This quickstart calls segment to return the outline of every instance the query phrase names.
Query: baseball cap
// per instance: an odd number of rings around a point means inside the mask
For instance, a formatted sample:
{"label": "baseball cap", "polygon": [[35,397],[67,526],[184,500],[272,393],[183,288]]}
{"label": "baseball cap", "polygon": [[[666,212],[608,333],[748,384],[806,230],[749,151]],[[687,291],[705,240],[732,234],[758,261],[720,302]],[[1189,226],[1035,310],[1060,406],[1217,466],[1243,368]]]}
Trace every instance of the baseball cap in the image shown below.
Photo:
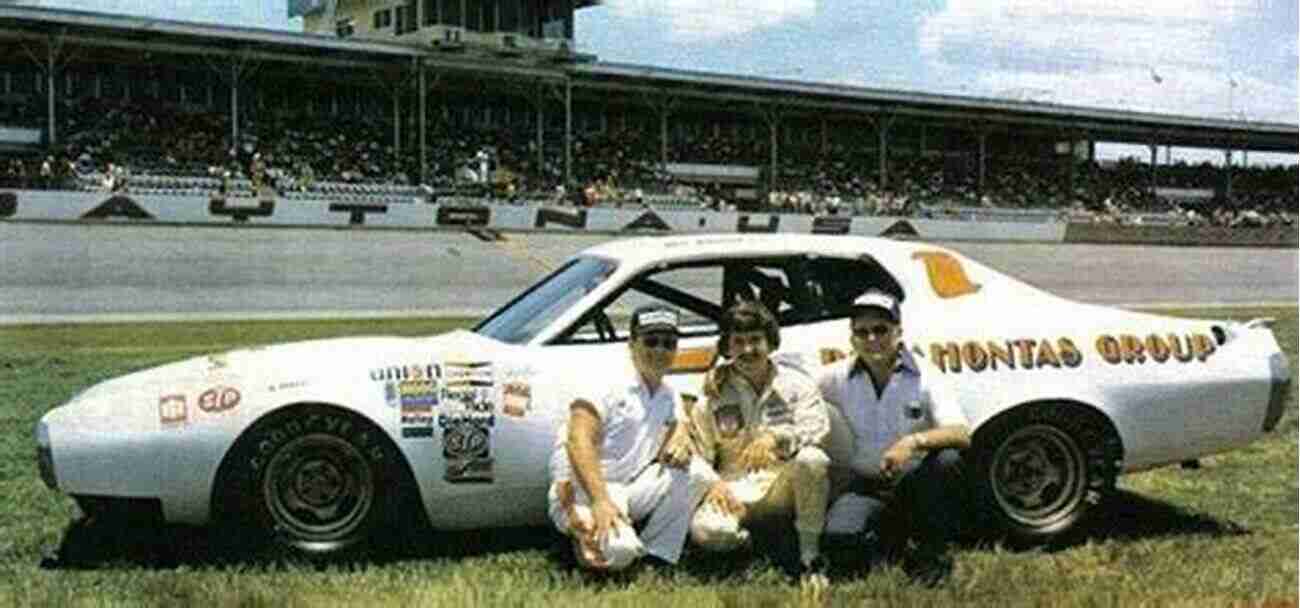
{"label": "baseball cap", "polygon": [[896,323],[900,320],[901,316],[898,301],[894,296],[879,290],[873,289],[862,294],[855,299],[852,304],[852,309],[869,308],[877,308],[886,311],[891,319]]}
{"label": "baseball cap", "polygon": [[659,305],[647,305],[635,309],[631,316],[630,328],[631,334],[638,335],[652,331],[668,331],[677,334],[679,326],[679,316],[678,312],[667,307]]}

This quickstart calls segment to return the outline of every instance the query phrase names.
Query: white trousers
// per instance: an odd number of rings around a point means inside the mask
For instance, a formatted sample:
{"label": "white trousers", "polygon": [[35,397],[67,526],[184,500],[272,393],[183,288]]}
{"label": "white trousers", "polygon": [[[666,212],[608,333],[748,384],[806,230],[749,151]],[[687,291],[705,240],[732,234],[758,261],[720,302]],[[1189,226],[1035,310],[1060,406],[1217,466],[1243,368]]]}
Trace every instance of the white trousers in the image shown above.
{"label": "white trousers", "polygon": [[[575,552],[582,566],[614,570],[625,568],[645,553],[674,564],[679,560],[688,534],[692,514],[716,477],[709,466],[698,458],[693,458],[686,469],[670,468],[654,463],[628,483],[607,483],[608,492],[616,507],[634,523],[644,522],[639,535],[627,526],[620,526],[598,549],[599,555],[589,555],[575,539]],[[548,513],[552,522],[561,533],[574,537],[572,519],[576,518],[588,527],[592,524],[591,499],[577,480],[553,482],[548,493]]]}

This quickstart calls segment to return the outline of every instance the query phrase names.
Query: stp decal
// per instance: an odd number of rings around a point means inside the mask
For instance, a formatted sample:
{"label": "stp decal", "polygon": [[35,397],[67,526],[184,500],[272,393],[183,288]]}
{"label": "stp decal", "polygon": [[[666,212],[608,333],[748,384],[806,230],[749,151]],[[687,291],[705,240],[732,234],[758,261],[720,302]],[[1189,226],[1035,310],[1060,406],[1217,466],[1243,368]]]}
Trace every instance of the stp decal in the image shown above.
{"label": "stp decal", "polygon": [[230,387],[213,387],[200,394],[197,403],[199,409],[206,413],[218,413],[230,410],[236,407],[241,402],[241,394],[237,389]]}
{"label": "stp decal", "polygon": [[443,430],[443,454],[445,463],[444,480],[450,483],[491,483],[493,479],[493,459],[491,455],[491,430],[494,421],[492,416],[467,415],[465,416],[439,416],[439,424]]}

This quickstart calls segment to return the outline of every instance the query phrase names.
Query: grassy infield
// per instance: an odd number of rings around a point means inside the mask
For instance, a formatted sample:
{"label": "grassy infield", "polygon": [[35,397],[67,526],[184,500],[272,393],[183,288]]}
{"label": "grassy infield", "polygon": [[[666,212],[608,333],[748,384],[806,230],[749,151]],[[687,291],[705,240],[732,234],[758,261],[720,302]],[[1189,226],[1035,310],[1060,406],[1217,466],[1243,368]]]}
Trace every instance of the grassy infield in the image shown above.
{"label": "grassy infield", "polygon": [[[0,328],[0,553],[0,605],[145,605],[210,604],[227,606],[296,605],[655,605],[772,606],[798,603],[799,594],[766,559],[696,560],[675,570],[642,570],[609,580],[588,579],[555,562],[545,531],[493,532],[440,536],[395,557],[324,566],[263,560],[215,560],[192,554],[176,563],[144,560],[127,553],[87,569],[42,569],[40,560],[58,545],[74,511],[71,501],[43,487],[33,464],[32,425],[42,413],[93,382],[186,356],[252,344],[351,334],[425,335],[440,332],[458,321],[394,321],[195,323]],[[932,590],[912,586],[895,566],[870,570],[837,561],[831,605],[874,603],[918,605],[1243,605],[1296,606],[1297,594],[1297,396],[1292,392],[1279,431],[1245,450],[1205,459],[1199,472],[1169,468],[1126,477],[1105,521],[1080,542],[1059,550],[1015,551],[998,547],[965,547],[956,554],[957,570],[945,586]],[[1192,316],[1278,317],[1277,333],[1296,373],[1297,309],[1181,311]]]}

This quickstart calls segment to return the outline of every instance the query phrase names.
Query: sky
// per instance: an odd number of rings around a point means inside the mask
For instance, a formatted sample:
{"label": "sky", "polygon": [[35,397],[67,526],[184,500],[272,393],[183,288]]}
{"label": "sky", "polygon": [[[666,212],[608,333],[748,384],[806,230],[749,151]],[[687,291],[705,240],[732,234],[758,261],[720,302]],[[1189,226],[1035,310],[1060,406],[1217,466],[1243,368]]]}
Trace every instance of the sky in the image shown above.
{"label": "sky", "polygon": [[[1298,20],[1296,0],[876,0],[606,0],[602,5],[580,11],[575,25],[578,48],[600,60],[803,81],[1240,120],[1300,123]],[[301,31],[301,20],[286,18],[286,0],[28,0],[28,4],[193,21]],[[1222,152],[1174,150],[1174,158],[1222,160]],[[1295,163],[1296,155],[1250,155],[1253,164],[1277,156],[1280,162]]]}

